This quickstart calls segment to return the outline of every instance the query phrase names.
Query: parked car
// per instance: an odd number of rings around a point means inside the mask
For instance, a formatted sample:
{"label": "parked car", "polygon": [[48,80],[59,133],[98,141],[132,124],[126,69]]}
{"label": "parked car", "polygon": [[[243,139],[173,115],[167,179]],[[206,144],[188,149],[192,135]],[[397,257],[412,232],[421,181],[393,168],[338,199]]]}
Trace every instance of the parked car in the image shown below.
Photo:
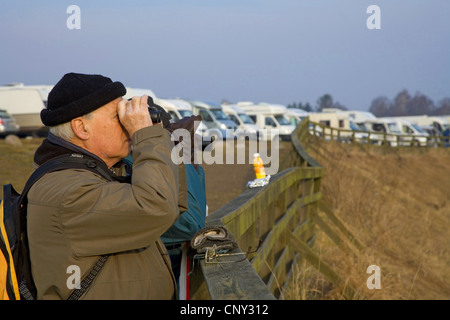
{"label": "parked car", "polygon": [[15,134],[19,131],[19,127],[16,123],[15,118],[10,115],[6,110],[0,109],[0,136],[5,136],[9,134]]}

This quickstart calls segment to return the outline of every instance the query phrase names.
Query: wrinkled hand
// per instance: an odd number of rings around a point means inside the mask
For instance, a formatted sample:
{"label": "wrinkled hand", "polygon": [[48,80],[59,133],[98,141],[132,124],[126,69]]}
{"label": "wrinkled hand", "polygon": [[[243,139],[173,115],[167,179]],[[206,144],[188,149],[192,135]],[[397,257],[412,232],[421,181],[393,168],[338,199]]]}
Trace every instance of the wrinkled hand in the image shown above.
{"label": "wrinkled hand", "polygon": [[145,127],[152,126],[153,124],[150,117],[147,102],[149,96],[145,95],[141,97],[134,97],[130,100],[123,100],[118,104],[117,109],[118,116],[120,121],[124,128],[128,133],[131,138],[135,132]]}

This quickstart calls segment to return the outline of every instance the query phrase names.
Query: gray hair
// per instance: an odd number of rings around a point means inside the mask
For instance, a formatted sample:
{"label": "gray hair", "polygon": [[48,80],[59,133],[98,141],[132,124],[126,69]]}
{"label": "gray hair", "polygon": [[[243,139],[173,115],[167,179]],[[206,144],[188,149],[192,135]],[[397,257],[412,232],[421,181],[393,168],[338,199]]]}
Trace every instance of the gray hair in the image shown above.
{"label": "gray hair", "polygon": [[[76,137],[74,132],[73,131],[71,126],[71,122],[67,122],[65,123],[50,127],[49,130],[52,134],[65,140],[70,142]],[[93,115],[92,112],[82,116],[83,117],[87,119],[91,119]]]}

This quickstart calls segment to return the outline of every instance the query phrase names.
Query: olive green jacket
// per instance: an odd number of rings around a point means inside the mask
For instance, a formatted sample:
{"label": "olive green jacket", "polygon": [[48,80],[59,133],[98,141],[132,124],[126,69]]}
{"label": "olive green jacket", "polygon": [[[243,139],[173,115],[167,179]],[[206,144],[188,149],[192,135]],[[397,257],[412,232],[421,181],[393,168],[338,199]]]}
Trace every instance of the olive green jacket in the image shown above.
{"label": "olive green jacket", "polygon": [[172,142],[169,133],[160,126],[153,126],[137,131],[132,138],[134,164],[131,183],[109,182],[92,172],[80,169],[69,169],[46,174],[30,190],[28,196],[28,233],[32,273],[37,289],[39,299],[67,299],[76,284],[76,280],[82,280],[92,269],[100,255],[111,254],[94,282],[81,299],[173,299],[175,290],[173,275],[165,247],[160,240],[160,236],[172,225],[179,215],[178,202],[178,169],[171,159]]}

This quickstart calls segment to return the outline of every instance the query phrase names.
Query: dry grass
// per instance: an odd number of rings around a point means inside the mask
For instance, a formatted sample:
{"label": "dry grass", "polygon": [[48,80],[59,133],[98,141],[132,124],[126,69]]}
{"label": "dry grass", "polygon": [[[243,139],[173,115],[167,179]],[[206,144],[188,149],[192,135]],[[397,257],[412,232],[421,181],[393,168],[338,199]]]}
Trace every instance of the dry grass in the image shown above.
{"label": "dry grass", "polygon": [[[442,149],[399,150],[347,145],[331,142],[316,141],[309,146],[309,152],[325,169],[325,175],[321,182],[324,198],[328,200],[334,212],[346,226],[366,247],[361,253],[356,250],[356,257],[338,248],[325,233],[319,230],[315,247],[324,261],[333,267],[345,280],[362,294],[358,299],[450,299],[450,150]],[[337,288],[327,283],[323,276],[314,271],[308,278],[308,269],[299,268],[294,275],[293,285],[286,296],[291,299],[313,298],[318,299],[342,299],[342,288]],[[381,289],[368,290],[366,282],[370,274],[366,273],[368,265],[378,265],[381,271]]]}
{"label": "dry grass", "polygon": [[[33,156],[37,148],[42,142],[43,138],[35,138],[31,139],[20,139],[22,143],[22,147],[16,147],[6,143],[4,139],[0,139],[0,186],[11,183],[18,192],[21,192],[29,176],[33,171]],[[3,189],[0,187],[0,199],[3,198]]]}

